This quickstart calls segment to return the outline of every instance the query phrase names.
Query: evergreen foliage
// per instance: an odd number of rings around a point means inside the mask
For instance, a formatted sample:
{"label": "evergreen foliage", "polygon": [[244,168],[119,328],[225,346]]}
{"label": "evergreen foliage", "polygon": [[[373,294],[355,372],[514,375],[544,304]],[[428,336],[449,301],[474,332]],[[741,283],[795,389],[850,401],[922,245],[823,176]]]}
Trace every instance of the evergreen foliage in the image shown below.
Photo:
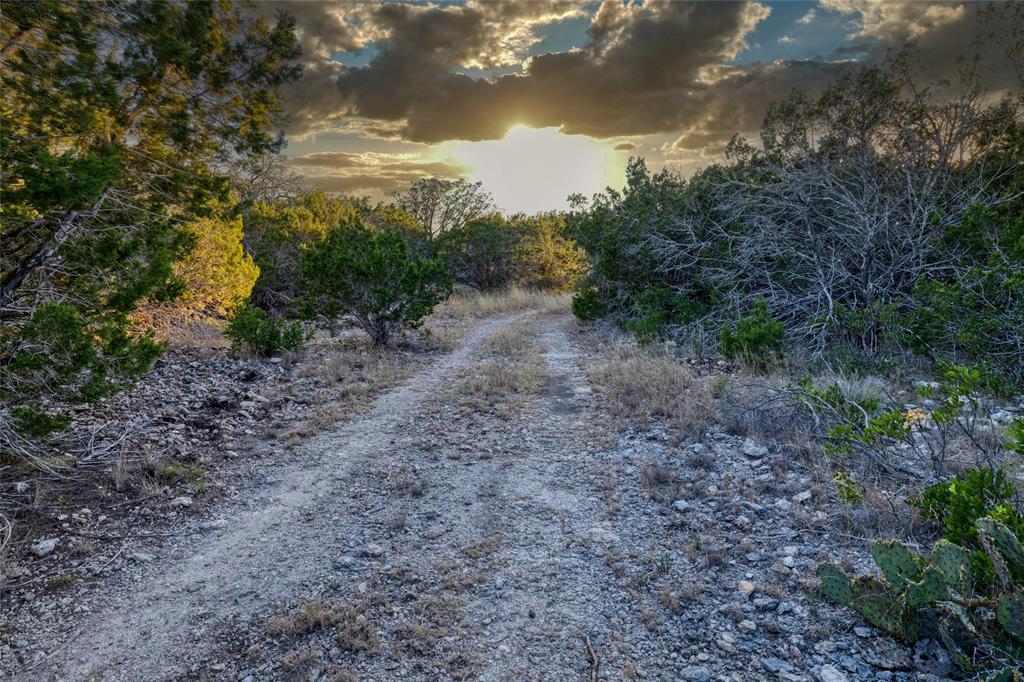
{"label": "evergreen foliage", "polygon": [[278,317],[271,317],[265,310],[247,303],[238,303],[236,312],[229,322],[226,334],[232,342],[232,350],[237,354],[246,354],[266,356],[272,356],[284,351],[298,351],[302,349],[305,337],[301,323],[296,321],[286,322]]}
{"label": "evergreen foliage", "polygon": [[[93,400],[131,382],[149,367],[161,349],[150,336],[131,327],[129,314],[144,302],[169,300],[185,291],[187,284],[173,268],[198,241],[186,226],[212,217],[211,206],[227,200],[228,182],[217,170],[232,158],[273,153],[283,142],[272,129],[280,111],[277,89],[302,71],[292,62],[299,54],[292,21],[283,15],[273,26],[247,19],[231,2],[144,0],[125,2],[42,1],[5,3],[0,23],[5,50],[0,99],[0,190],[4,194],[0,226],[4,247],[0,256],[0,384],[7,400],[40,413],[53,411],[55,400]],[[23,415],[14,421],[25,430],[41,432],[45,417],[27,421]],[[52,414],[51,427],[64,422]]]}
{"label": "evergreen foliage", "polygon": [[[799,93],[772,106],[762,126],[760,150],[736,136],[727,148],[724,163],[712,165],[686,180],[666,170],[651,175],[640,158],[629,162],[626,188],[597,194],[590,202],[578,197],[568,218],[569,232],[586,251],[591,272],[581,284],[577,309],[585,316],[604,315],[645,339],[662,337],[698,342],[719,331],[719,348],[725,355],[738,353],[734,312],[752,310],[763,299],[789,341],[814,357],[871,364],[904,353],[978,366],[1007,392],[1024,387],[1024,182],[1021,116],[1024,99],[1018,93],[994,102],[984,97],[975,71],[965,70],[958,98],[950,101],[913,81],[913,56],[907,52],[880,65],[851,70],[813,100]],[[931,121],[947,132],[937,138],[923,121]],[[762,329],[778,340],[774,325]]]}
{"label": "evergreen foliage", "polygon": [[451,279],[442,261],[421,255],[399,230],[393,228],[377,231],[368,228],[360,220],[352,220],[328,231],[323,239],[304,250],[301,257],[301,283],[306,314],[328,319],[347,314],[368,334],[375,345],[386,345],[394,334],[404,329],[417,327],[436,305],[446,299],[452,292]]}
{"label": "evergreen foliage", "polygon": [[567,291],[581,278],[586,268],[582,250],[566,236],[564,219],[555,214],[544,214],[532,217],[520,215],[504,218],[499,213],[472,220],[460,227],[454,227],[442,233],[434,242],[435,250],[444,261],[457,282],[485,290],[490,290],[514,286],[560,291]]}

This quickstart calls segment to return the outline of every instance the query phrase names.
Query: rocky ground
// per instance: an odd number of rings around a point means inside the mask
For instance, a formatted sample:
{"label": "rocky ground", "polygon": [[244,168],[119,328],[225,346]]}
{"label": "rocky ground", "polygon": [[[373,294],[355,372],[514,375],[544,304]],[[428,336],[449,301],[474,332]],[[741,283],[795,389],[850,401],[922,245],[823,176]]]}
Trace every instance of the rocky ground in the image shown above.
{"label": "rocky ground", "polygon": [[[408,360],[386,372],[394,388],[308,427],[328,388],[315,364],[302,376],[290,362],[241,362],[215,357],[172,357],[154,376],[157,382],[179,378],[176,405],[154,405],[148,423],[171,413],[160,433],[161,460],[202,468],[203,474],[175,472],[166,486],[157,473],[127,514],[106,510],[102,499],[40,530],[37,540],[58,539],[8,576],[0,620],[0,669],[17,679],[396,680],[400,679],[563,680],[941,680],[953,671],[940,645],[904,648],[817,596],[814,568],[823,559],[841,560],[868,571],[867,545],[855,531],[860,521],[838,505],[813,465],[774,444],[712,427],[684,437],[659,421],[642,425],[611,418],[591,378],[592,354],[568,315],[514,313],[481,319],[450,352],[407,349]],[[468,400],[466,385],[507,370],[487,399]],[[489,341],[510,329],[519,329],[522,351]]]}

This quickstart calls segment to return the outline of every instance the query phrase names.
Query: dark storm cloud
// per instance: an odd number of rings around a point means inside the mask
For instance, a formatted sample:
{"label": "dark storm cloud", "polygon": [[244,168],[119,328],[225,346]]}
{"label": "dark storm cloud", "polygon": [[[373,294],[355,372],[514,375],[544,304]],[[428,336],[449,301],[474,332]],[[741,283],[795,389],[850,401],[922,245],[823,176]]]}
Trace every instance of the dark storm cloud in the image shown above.
{"label": "dark storm cloud", "polygon": [[1012,3],[929,3],[923,2],[877,3],[866,0],[822,0],[822,6],[850,17],[853,31],[850,37],[853,42],[849,49],[839,47],[836,53],[865,56],[872,61],[878,61],[891,51],[910,46],[917,52],[921,80],[930,82],[947,79],[956,82],[959,74],[961,57],[979,56],[982,67],[981,77],[986,86],[996,89],[1021,86],[1006,59],[1014,31],[1024,30],[1020,23],[1024,16]]}
{"label": "dark storm cloud", "polygon": [[411,162],[405,164],[398,164],[386,169],[370,170],[347,174],[329,174],[303,175],[301,179],[311,187],[333,193],[356,195],[370,195],[380,198],[388,197],[395,192],[405,190],[416,181],[428,176],[459,177],[461,169],[450,164],[440,163],[427,163],[419,164]]}
{"label": "dark storm cloud", "polygon": [[477,48],[453,53],[446,47],[466,21],[450,8],[425,11],[402,5],[388,5],[389,40],[379,46],[379,53],[366,67],[346,69],[337,81],[344,108],[353,116],[400,122],[403,138],[427,143],[453,139],[481,140],[501,137],[512,124],[521,123],[537,127],[560,126],[567,132],[604,137],[625,134],[645,134],[678,129],[689,99],[710,87],[702,81],[703,71],[737,55],[747,34],[769,13],[763,6],[749,3],[698,3],[649,2],[640,7],[610,0],[597,9],[590,28],[588,42],[582,49],[539,55],[527,61],[523,73],[508,75],[489,81],[452,73],[452,67]]}
{"label": "dark storm cloud", "polygon": [[[735,132],[757,130],[769,103],[799,89],[813,94],[855,63],[844,57],[730,65],[768,9],[756,3],[687,3],[650,0],[642,5],[606,0],[593,10],[586,41],[580,48],[527,57],[538,28],[578,13],[578,6],[555,2],[468,3],[463,5],[385,4],[302,4],[303,42],[321,51],[374,47],[374,56],[365,67],[349,67],[321,60],[286,97],[293,115],[292,135],[330,128],[341,120],[362,120],[379,135],[429,143],[455,139],[476,140],[500,138],[516,122],[536,127],[559,126],[564,132],[603,137],[674,133],[678,150],[716,149]],[[912,41],[919,46],[929,77],[955,74],[956,56],[968,48],[973,35],[974,8],[957,4],[875,3],[859,0],[827,0],[818,12],[829,10],[848,16],[857,57],[875,56]],[[456,69],[520,66],[519,72],[487,80],[456,73]]]}

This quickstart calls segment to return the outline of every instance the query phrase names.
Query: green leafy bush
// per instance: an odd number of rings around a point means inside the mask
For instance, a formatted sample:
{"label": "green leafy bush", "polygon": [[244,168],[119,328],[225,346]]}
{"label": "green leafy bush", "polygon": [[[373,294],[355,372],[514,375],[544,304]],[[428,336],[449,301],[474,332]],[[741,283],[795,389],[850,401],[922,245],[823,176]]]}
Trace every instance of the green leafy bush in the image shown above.
{"label": "green leafy bush", "polygon": [[70,417],[62,414],[53,414],[37,407],[18,406],[11,410],[15,429],[21,434],[38,438],[44,437],[67,427],[71,422]]}
{"label": "green leafy bush", "polygon": [[626,328],[633,332],[641,341],[651,341],[663,336],[670,325],[686,325],[698,318],[705,312],[704,306],[698,301],[686,297],[664,286],[655,286],[640,292],[635,298],[632,317],[626,324]]}
{"label": "green leafy bush", "polygon": [[587,285],[592,288],[587,295],[592,304],[587,306],[598,316],[612,316],[624,321],[631,318],[630,303],[633,297],[650,288],[669,284],[658,266],[658,260],[647,247],[648,238],[656,228],[672,222],[683,209],[687,201],[686,182],[668,169],[651,174],[642,158],[634,158],[629,161],[626,171],[626,185],[622,191],[611,189],[588,200],[580,194],[570,197],[574,209],[567,215],[567,234],[584,249],[590,268]]}
{"label": "green leafy bush", "polygon": [[286,322],[278,317],[272,317],[264,310],[250,303],[242,304],[229,322],[226,334],[232,342],[232,350],[237,353],[271,356],[284,351],[298,351],[303,347],[305,336],[300,322]]}
{"label": "green leafy bush", "polygon": [[44,436],[67,425],[69,421],[51,407],[44,407],[43,403],[86,403],[93,402],[132,384],[150,368],[163,349],[150,335],[132,335],[126,317],[111,313],[101,318],[87,317],[75,307],[49,303],[38,307],[29,322],[21,329],[7,362],[0,367],[0,383],[4,388],[5,400],[20,407],[14,414],[14,426],[26,435]]}
{"label": "green leafy bush", "polygon": [[254,204],[246,213],[244,220],[245,243],[259,269],[259,277],[252,291],[252,302],[275,314],[298,315],[301,298],[301,255],[304,250],[322,241],[331,229],[357,220],[377,231],[396,230],[421,251],[426,249],[426,234],[409,214],[397,207],[380,204],[374,206],[364,199],[330,196],[318,190],[271,202]]}
{"label": "green leafy bush", "polygon": [[[768,109],[756,147],[737,136],[726,146],[724,159],[685,178],[667,171],[650,174],[641,159],[629,161],[625,189],[605,191],[590,200],[575,196],[568,221],[573,238],[586,250],[593,296],[601,297],[603,315],[645,337],[669,335],[681,341],[704,341],[705,330],[726,325],[725,349],[737,337],[731,317],[767,297],[789,340],[834,368],[841,362],[875,368],[903,364],[909,351],[929,359],[985,367],[990,389],[1014,395],[1024,386],[1024,187],[1024,126],[1020,125],[1024,99],[989,97],[984,84],[964,74],[962,107],[954,113],[932,87],[907,87],[914,56],[903,52],[882,63],[848,71],[814,97],[796,92]],[[637,305],[645,291],[669,290],[702,304],[707,326],[677,324],[663,307]],[[960,131],[940,142],[916,123],[927,118]],[[862,128],[852,137],[847,122],[860,120]],[[735,345],[737,355],[745,352],[741,338]]]}
{"label": "green leafy bush", "polygon": [[980,368],[941,364],[941,381],[936,384],[922,384],[916,389],[919,395],[934,406],[929,411],[916,407],[905,409],[898,403],[889,400],[885,405],[876,397],[859,398],[845,394],[836,383],[821,389],[814,387],[808,379],[797,383],[794,390],[800,402],[812,412],[825,437],[824,453],[836,458],[860,457],[888,473],[902,475],[913,473],[922,476],[926,473],[919,468],[916,472],[909,466],[928,467],[935,478],[945,478],[948,460],[955,450],[960,457],[974,456],[977,460],[994,461],[1016,448],[1013,423],[1004,438],[992,433],[998,429],[989,410],[979,399],[979,392],[986,383],[986,372]]}
{"label": "green leafy bush", "polygon": [[[66,404],[94,400],[133,383],[155,360],[161,348],[147,333],[138,331],[134,314],[141,306],[168,301],[183,292],[186,283],[174,268],[200,240],[183,226],[208,219],[212,206],[231,199],[224,161],[273,154],[283,143],[276,131],[282,112],[278,87],[301,76],[294,22],[283,14],[268,25],[234,2],[161,3],[157,2],[89,3],[49,2],[5,3],[0,140],[0,242],[0,389],[4,402],[24,408],[0,419],[0,440],[7,441],[9,426],[38,436],[68,423],[58,412]],[[16,452],[36,462],[53,461],[52,453],[33,454],[27,445]],[[236,239],[233,252],[244,262]]]}
{"label": "green leafy bush", "polygon": [[184,228],[194,241],[194,246],[185,258],[174,265],[174,272],[185,283],[185,291],[172,305],[184,314],[224,316],[230,315],[238,302],[248,299],[259,274],[259,269],[254,263],[252,257],[243,251],[243,222],[241,217],[225,218],[217,216],[201,219]]}
{"label": "green leafy bush", "polygon": [[423,318],[452,293],[452,280],[441,260],[424,257],[416,252],[400,232],[392,229],[376,232],[356,220],[329,231],[324,239],[303,252],[301,265],[304,306],[307,314],[333,318],[339,315],[350,315],[357,326],[367,332],[375,345],[386,345],[396,331],[419,326]]}
{"label": "green leafy bush", "polygon": [[1009,450],[1024,458],[1024,418],[1015,418],[1007,428],[1007,441],[1006,445]]}
{"label": "green leafy bush", "polygon": [[575,293],[572,299],[571,308],[573,313],[577,319],[584,321],[592,321],[600,318],[607,314],[607,308],[604,300],[597,289],[593,287],[585,287]]}
{"label": "green leafy bush", "polygon": [[571,289],[586,269],[583,251],[565,233],[565,221],[554,213],[529,217],[518,215],[508,218],[494,214],[471,220],[460,226],[450,228],[439,235],[434,242],[435,251],[445,262],[456,282],[486,290],[516,286],[561,291]]}
{"label": "green leafy bush", "polygon": [[728,323],[722,327],[719,340],[720,350],[725,357],[732,359],[737,358],[753,367],[765,369],[779,362],[785,355],[783,347],[784,333],[783,325],[772,317],[766,300],[758,299],[748,314],[740,318],[734,323]]}
{"label": "green leafy bush", "polygon": [[896,540],[874,541],[871,546],[872,555],[884,578],[862,576],[852,579],[834,564],[825,562],[817,567],[822,592],[834,603],[854,609],[870,623],[907,644],[936,632],[954,662],[967,673],[999,668],[1011,672],[1024,662],[1024,550],[1018,535],[1006,525],[992,518],[977,519],[973,532],[980,540],[989,564],[995,567],[995,580],[990,583],[977,581],[969,550],[947,540],[939,540],[927,559]]}
{"label": "green leafy bush", "polygon": [[446,264],[455,281],[484,290],[491,290],[509,287],[517,283],[522,276],[524,256],[523,235],[516,225],[506,220],[499,213],[472,220],[462,225],[453,227],[440,234],[434,241],[436,251]]}
{"label": "green leafy bush", "polygon": [[982,467],[967,469],[958,476],[929,486],[919,494],[908,498],[907,503],[921,510],[923,516],[940,524],[944,530],[944,538],[972,550],[973,554],[972,561],[976,574],[983,579],[994,579],[993,569],[980,543],[976,527],[977,519],[988,517],[999,520],[1020,537],[1024,537],[1024,518],[1014,505],[1015,489],[1003,471]]}

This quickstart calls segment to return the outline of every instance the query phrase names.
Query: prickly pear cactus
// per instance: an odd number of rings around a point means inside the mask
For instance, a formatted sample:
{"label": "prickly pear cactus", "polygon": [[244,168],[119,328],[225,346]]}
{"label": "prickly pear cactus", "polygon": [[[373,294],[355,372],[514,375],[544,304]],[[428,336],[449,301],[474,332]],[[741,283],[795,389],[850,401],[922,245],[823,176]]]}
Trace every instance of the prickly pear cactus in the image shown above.
{"label": "prickly pear cactus", "polygon": [[833,564],[826,562],[818,565],[817,572],[821,580],[821,590],[829,600],[839,605],[848,607],[852,605],[853,594],[849,577],[839,568]]}
{"label": "prickly pear cactus", "polygon": [[918,559],[905,544],[895,540],[877,540],[871,543],[871,552],[876,563],[883,572],[888,583],[897,590],[903,587],[905,583],[918,580],[922,569]]}
{"label": "prickly pear cactus", "polygon": [[992,564],[999,584],[1002,589],[1007,589],[1011,583],[1011,574],[1008,566],[1001,553],[996,545],[994,540],[988,533],[986,528],[981,525],[979,519],[978,532],[978,536],[979,542],[990,560]]}
{"label": "prickly pear cactus", "polygon": [[949,599],[948,583],[943,573],[933,566],[929,566],[923,573],[920,581],[909,583],[906,596],[908,607],[917,608],[925,606],[933,606],[939,602]]}
{"label": "prickly pear cactus", "polygon": [[966,672],[974,672],[974,667],[971,658],[961,645],[962,638],[958,636],[956,629],[958,624],[947,616],[942,618],[939,622],[938,630],[940,639],[953,662],[962,670]]}
{"label": "prickly pear cactus", "polygon": [[981,518],[976,523],[979,534],[983,534],[989,538],[1002,557],[1011,574],[1018,576],[1024,575],[1024,546],[1009,528],[999,521],[988,518]]}
{"label": "prickly pear cactus", "polygon": [[938,541],[933,548],[930,558],[930,565],[940,572],[944,579],[945,583],[961,594],[966,594],[971,590],[973,583],[973,573],[970,561],[970,555],[968,551],[960,546],[943,539]]}
{"label": "prickly pear cactus", "polygon": [[869,576],[862,576],[854,580],[852,584],[853,598],[852,607],[857,611],[869,622],[904,642],[911,643],[917,639],[917,622],[915,616],[907,607],[905,599],[885,583]]}
{"label": "prickly pear cactus", "polygon": [[1015,593],[1009,593],[1001,595],[996,610],[996,618],[1005,631],[1020,642],[1024,642],[1024,592],[1019,591]]}
{"label": "prickly pear cactus", "polygon": [[990,678],[996,682],[1024,682],[1019,675],[1024,653],[1024,546],[1009,528],[994,519],[981,519],[976,523],[979,542],[992,562],[998,579],[996,586],[983,581],[975,586],[970,551],[947,541],[937,542],[927,562],[898,541],[877,541],[872,544],[872,555],[885,576],[883,581],[866,575],[852,579],[834,564],[824,563],[818,567],[823,593],[837,604],[850,606],[872,624],[908,644],[921,636],[934,637],[936,632],[953,661],[965,672],[983,671],[999,665],[1014,664]]}

